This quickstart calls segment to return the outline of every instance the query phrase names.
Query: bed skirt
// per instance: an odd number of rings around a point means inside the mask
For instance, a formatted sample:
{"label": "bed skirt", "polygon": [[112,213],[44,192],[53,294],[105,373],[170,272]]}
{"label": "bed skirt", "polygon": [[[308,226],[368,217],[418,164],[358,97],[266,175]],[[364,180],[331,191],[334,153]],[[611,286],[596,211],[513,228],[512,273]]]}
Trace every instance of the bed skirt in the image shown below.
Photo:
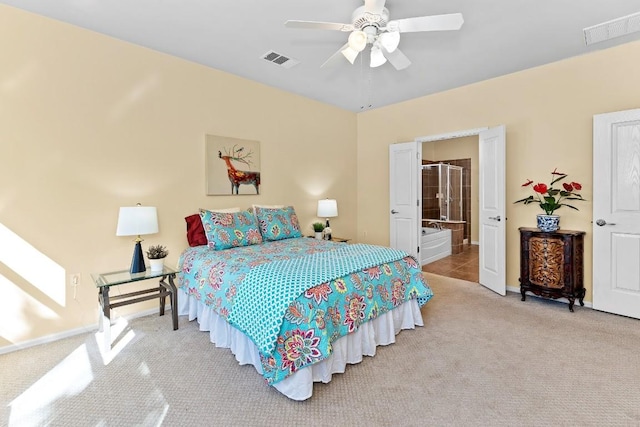
{"label": "bed skirt", "polygon": [[[418,302],[413,299],[371,321],[364,323],[354,332],[337,340],[332,344],[333,352],[330,356],[322,361],[300,370],[272,386],[280,392],[293,400],[306,400],[312,396],[314,382],[329,383],[333,374],[344,372],[347,364],[355,364],[361,362],[364,356],[375,356],[377,345],[388,345],[395,342],[395,335],[403,329],[413,329],[417,326],[424,326]],[[178,289],[178,314],[188,316],[189,321],[197,320],[201,331],[209,332],[210,341],[218,347],[229,348],[236,358],[240,365],[251,364],[262,375],[262,368],[257,347],[248,337],[228,323],[210,308],[193,297]]]}

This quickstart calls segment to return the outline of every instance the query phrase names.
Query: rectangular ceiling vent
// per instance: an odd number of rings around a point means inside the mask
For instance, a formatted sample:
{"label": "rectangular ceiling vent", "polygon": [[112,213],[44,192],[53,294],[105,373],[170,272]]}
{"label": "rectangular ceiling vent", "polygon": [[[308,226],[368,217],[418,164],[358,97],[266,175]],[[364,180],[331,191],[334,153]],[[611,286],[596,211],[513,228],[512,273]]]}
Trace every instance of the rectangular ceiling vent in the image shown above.
{"label": "rectangular ceiling vent", "polygon": [[277,65],[288,69],[300,63],[300,61],[285,56],[273,51],[270,51],[262,55],[262,60],[263,59]]}
{"label": "rectangular ceiling vent", "polygon": [[640,12],[639,12],[589,27],[585,28],[584,29],[585,44],[588,46],[592,44],[634,33],[640,31]]}

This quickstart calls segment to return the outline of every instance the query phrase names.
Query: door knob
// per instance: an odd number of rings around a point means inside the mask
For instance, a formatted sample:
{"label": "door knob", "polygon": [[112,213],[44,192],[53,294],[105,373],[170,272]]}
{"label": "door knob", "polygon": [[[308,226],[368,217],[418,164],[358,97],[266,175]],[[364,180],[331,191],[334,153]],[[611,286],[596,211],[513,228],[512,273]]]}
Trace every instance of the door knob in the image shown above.
{"label": "door knob", "polygon": [[400,213],[394,209],[392,209],[391,212],[391,214],[395,214]]}
{"label": "door knob", "polygon": [[617,225],[614,223],[608,223],[603,219],[599,219],[595,221],[598,226],[613,225]]}
{"label": "door knob", "polygon": [[490,220],[501,221],[501,217],[499,216],[495,216],[497,217],[489,217]]}

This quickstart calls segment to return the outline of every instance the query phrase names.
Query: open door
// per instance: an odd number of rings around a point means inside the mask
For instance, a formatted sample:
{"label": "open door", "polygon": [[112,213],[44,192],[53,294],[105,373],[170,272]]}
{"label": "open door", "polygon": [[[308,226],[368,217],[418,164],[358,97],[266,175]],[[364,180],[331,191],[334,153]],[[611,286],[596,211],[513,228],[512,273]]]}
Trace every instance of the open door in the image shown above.
{"label": "open door", "polygon": [[418,190],[421,186],[421,175],[419,171],[418,162],[421,157],[421,144],[412,141],[403,143],[391,144],[389,148],[390,174],[390,246],[397,249],[402,250],[414,256],[420,262],[419,245],[418,241],[421,204]]}
{"label": "open door", "polygon": [[506,139],[505,134],[505,126],[498,126],[479,133],[479,238],[480,242],[479,253],[479,280],[480,284],[501,295],[506,295],[506,264],[505,247],[506,243],[505,188]]}

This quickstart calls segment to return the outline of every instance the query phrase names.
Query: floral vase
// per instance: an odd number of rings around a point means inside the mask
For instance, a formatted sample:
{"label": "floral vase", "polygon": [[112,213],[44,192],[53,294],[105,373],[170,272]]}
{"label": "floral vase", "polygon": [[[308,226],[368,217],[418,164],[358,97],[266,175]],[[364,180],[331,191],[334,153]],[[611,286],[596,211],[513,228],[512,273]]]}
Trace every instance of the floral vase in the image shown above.
{"label": "floral vase", "polygon": [[537,226],[541,231],[546,232],[551,232],[559,230],[559,224],[560,216],[555,215],[537,214]]}
{"label": "floral vase", "polygon": [[321,232],[315,232],[315,238],[321,240],[323,239],[323,233]]}

